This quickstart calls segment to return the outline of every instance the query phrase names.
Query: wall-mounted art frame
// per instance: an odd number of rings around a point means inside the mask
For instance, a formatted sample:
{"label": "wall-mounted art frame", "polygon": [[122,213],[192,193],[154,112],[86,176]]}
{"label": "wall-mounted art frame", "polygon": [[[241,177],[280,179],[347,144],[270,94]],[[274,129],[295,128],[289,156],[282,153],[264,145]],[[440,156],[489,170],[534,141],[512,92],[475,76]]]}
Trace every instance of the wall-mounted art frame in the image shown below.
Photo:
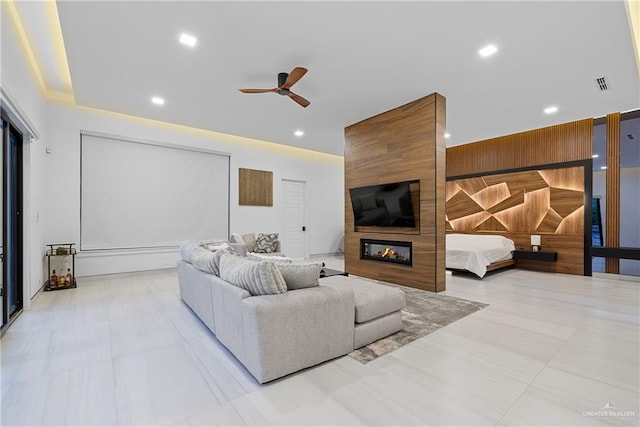
{"label": "wall-mounted art frame", "polygon": [[244,206],[273,206],[273,172],[269,171],[256,170],[252,169],[239,168],[239,205]]}

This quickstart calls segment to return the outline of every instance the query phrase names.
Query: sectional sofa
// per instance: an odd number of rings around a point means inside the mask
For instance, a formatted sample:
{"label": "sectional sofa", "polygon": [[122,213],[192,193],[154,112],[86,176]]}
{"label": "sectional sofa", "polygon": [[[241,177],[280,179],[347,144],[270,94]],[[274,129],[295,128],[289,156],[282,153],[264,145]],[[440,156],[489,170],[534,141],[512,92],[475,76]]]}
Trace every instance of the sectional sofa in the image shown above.
{"label": "sectional sofa", "polygon": [[[271,261],[244,261],[233,255],[211,252],[207,255],[200,250],[192,257],[189,250],[181,249],[181,258],[177,263],[180,297],[261,384],[343,355],[402,329],[401,309],[405,307],[405,296],[401,290],[355,277],[336,276],[318,279],[321,266],[308,263],[278,267]],[[258,295],[262,291],[243,283],[248,277],[252,280],[266,280],[271,273],[277,280],[270,282],[274,294]],[[286,279],[284,283],[276,284],[280,279]]]}

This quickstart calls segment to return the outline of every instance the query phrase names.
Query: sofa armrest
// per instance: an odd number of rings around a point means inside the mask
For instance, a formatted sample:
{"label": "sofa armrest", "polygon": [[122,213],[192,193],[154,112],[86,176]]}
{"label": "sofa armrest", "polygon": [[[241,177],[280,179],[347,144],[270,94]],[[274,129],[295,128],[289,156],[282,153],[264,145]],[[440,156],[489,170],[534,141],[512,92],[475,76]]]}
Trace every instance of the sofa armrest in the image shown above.
{"label": "sofa armrest", "polygon": [[354,349],[354,321],[355,315],[353,291],[347,288],[318,287],[289,291],[283,294],[252,297],[242,300],[243,346],[244,354],[239,358],[256,379],[263,383],[348,353]]}

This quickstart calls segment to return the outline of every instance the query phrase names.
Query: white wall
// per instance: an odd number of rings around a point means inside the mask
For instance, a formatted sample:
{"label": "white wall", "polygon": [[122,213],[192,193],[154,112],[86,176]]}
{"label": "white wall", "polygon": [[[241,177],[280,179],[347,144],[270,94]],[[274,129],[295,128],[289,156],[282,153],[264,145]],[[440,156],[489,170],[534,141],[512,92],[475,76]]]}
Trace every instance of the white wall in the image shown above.
{"label": "white wall", "polygon": [[44,149],[47,139],[45,119],[47,105],[36,82],[36,78],[27,62],[13,25],[4,9],[4,5],[0,5],[1,24],[0,85],[18,107],[22,114],[36,129],[40,136],[40,140],[32,145],[26,137],[24,149],[24,257],[25,264],[24,281],[24,307],[29,308],[30,298],[34,296],[43,284],[43,264],[45,236],[44,225],[44,183],[45,179],[44,162]]}
{"label": "white wall", "polygon": [[[281,211],[280,199],[281,179],[304,180],[307,184],[307,237],[309,254],[335,253],[339,250],[344,227],[343,173],[344,169],[342,157],[323,154],[241,138],[81,107],[56,104],[47,109],[48,147],[52,153],[46,155],[45,164],[47,183],[45,202],[47,208],[46,237],[47,242],[80,242],[80,131],[84,130],[140,139],[208,149],[231,154],[230,199],[230,232],[281,232]],[[78,276],[174,267],[178,251],[155,251],[145,252],[133,251],[107,255],[82,253],[78,257],[75,271]],[[239,167],[274,171],[274,207],[238,206],[238,171]]]}

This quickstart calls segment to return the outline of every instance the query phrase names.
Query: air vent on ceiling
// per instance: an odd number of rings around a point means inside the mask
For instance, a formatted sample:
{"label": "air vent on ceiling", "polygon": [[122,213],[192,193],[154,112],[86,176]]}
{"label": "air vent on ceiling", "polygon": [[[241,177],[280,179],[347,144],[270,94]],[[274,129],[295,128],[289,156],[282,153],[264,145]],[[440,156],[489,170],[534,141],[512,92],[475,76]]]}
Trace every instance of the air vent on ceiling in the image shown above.
{"label": "air vent on ceiling", "polygon": [[606,91],[609,89],[609,85],[607,81],[605,76],[602,77],[594,79],[600,91]]}

